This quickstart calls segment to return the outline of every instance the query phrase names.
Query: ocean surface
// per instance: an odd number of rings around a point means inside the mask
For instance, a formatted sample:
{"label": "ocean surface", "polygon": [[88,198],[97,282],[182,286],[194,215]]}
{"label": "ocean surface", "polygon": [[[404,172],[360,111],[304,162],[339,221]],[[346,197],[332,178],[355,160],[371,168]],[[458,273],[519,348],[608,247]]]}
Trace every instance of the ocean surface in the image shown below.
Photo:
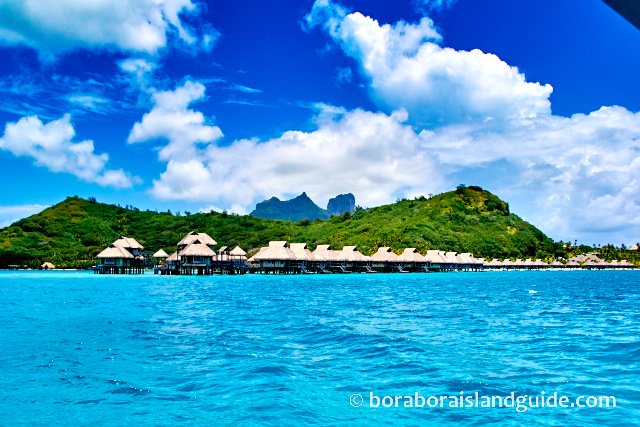
{"label": "ocean surface", "polygon": [[[207,277],[99,276],[84,272],[0,272],[0,425],[184,426],[481,425],[492,423],[504,426],[614,426],[640,424],[640,271],[490,272],[473,273]],[[616,408],[529,408],[523,412],[510,407],[418,407],[420,396],[461,395],[493,396],[524,395],[615,396]],[[385,408],[395,396],[415,396],[413,408],[406,399]]]}

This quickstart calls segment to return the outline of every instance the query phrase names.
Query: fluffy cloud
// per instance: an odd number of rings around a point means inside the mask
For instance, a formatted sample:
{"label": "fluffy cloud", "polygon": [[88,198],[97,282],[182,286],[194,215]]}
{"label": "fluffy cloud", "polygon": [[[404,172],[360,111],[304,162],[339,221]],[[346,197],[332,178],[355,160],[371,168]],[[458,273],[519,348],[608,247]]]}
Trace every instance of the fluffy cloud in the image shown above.
{"label": "fluffy cloud", "polygon": [[[403,109],[390,114],[356,110],[350,111],[327,105],[317,104],[316,129],[310,132],[289,131],[274,139],[264,141],[256,139],[240,140],[227,145],[220,145],[221,131],[208,123],[201,113],[191,110],[189,104],[204,97],[204,86],[189,82],[173,91],[156,93],[154,108],[135,125],[130,135],[131,143],[159,139],[165,141],[158,154],[167,167],[149,190],[158,199],[209,202],[222,209],[238,212],[250,211],[256,202],[273,196],[288,197],[305,191],[321,205],[337,193],[350,192],[356,194],[359,205],[374,206],[392,202],[400,197],[410,197],[447,190],[462,182],[470,184],[482,183],[480,170],[495,176],[488,188],[511,202],[513,210],[557,239],[570,239],[579,234],[596,242],[623,241],[629,232],[640,233],[640,221],[637,216],[640,203],[640,124],[640,113],[632,113],[621,107],[606,107],[587,115],[579,114],[569,118],[545,115],[534,121],[518,121],[505,128],[496,129],[479,123],[446,126],[417,133],[407,121],[407,114]],[[497,177],[494,168],[500,162],[509,173]]]}
{"label": "fluffy cloud", "polygon": [[479,50],[461,51],[440,46],[441,38],[431,19],[425,17],[416,24],[411,24],[401,21],[392,25],[379,23],[375,20],[357,12],[348,14],[345,9],[327,0],[317,0],[307,18],[309,26],[321,26],[340,46],[344,52],[358,63],[361,73],[368,81],[372,99],[389,112],[401,108],[408,110],[410,122],[419,125],[440,126],[454,123],[493,122],[500,125],[517,121],[530,120],[550,113],[549,97],[552,91],[551,86],[527,82],[523,74],[494,55],[485,53]]}
{"label": "fluffy cloud", "polygon": [[167,163],[166,170],[154,183],[151,192],[156,198],[167,199],[214,202],[219,206],[232,207],[234,211],[245,211],[262,199],[273,196],[283,197],[304,191],[321,203],[341,192],[350,191],[359,195],[359,202],[366,205],[376,205],[394,200],[398,197],[417,195],[442,187],[440,177],[432,157],[424,148],[422,139],[409,127],[403,124],[407,115],[403,110],[390,115],[357,110],[349,112],[327,106],[318,106],[321,110],[317,116],[318,129],[312,132],[288,131],[278,138],[266,141],[242,139],[224,147],[216,143],[222,134],[218,127],[207,125],[203,114],[189,109],[189,104],[204,97],[204,87],[198,83],[188,82],[174,91],[157,93],[154,97],[155,105],[132,129],[128,140],[133,143],[157,139],[165,140],[166,144],[159,150],[159,158]]}
{"label": "fluffy cloud", "polygon": [[208,144],[222,137],[222,132],[218,127],[207,124],[203,114],[188,108],[191,103],[203,98],[205,94],[205,88],[202,84],[188,81],[174,91],[157,92],[153,95],[154,107],[149,113],[144,115],[141,121],[135,124],[128,138],[128,143],[136,143],[159,139],[168,141],[167,145],[162,148],[159,153],[159,159],[164,161],[192,159],[198,155],[198,144]]}
{"label": "fluffy cloud", "polygon": [[127,188],[132,186],[134,180],[121,170],[106,169],[108,154],[95,154],[93,142],[89,140],[78,142],[73,142],[75,131],[71,123],[69,114],[45,124],[37,117],[33,116],[21,118],[18,122],[6,124],[4,136],[0,139],[0,148],[20,157],[30,157],[34,159],[36,165],[43,166],[53,172],[69,173],[84,181],[96,183],[102,186],[118,188]]}
{"label": "fluffy cloud", "polygon": [[180,15],[197,12],[197,5],[191,0],[134,0],[90,1],[62,0],[54,1],[23,0],[11,2],[0,1],[0,41],[12,45],[26,45],[36,49],[45,56],[79,48],[113,48],[126,51],[153,53],[167,45],[168,34],[172,33],[183,42],[189,45],[201,44],[206,48],[210,47],[214,33],[210,31],[206,34],[195,34],[195,29],[187,27],[181,20]]}
{"label": "fluffy cloud", "polygon": [[496,192],[510,201],[514,210],[556,238],[572,239],[577,235],[593,239],[584,243],[603,242],[624,242],[631,233],[640,236],[640,220],[637,213],[640,208],[640,181],[637,177],[640,172],[640,113],[633,113],[621,107],[604,107],[590,114],[577,114],[571,117],[546,116],[532,123],[512,127],[506,131],[488,131],[482,125],[452,126],[432,131],[422,131],[421,136],[437,154],[440,165],[451,174],[456,173],[474,180],[478,169],[491,168],[498,162],[506,163],[510,174],[494,180]]}
{"label": "fluffy cloud", "polygon": [[326,118],[317,130],[311,132],[289,131],[278,138],[266,141],[252,140],[235,141],[231,146],[209,145],[194,158],[170,161],[160,179],[154,182],[153,193],[160,198],[182,198],[192,200],[209,200],[249,207],[262,199],[274,196],[283,197],[306,191],[313,199],[322,204],[335,195],[345,191],[357,194],[359,203],[368,206],[383,204],[401,197],[423,194],[442,186],[441,176],[434,161],[421,140],[410,127],[403,125],[407,113],[401,112],[391,115],[356,110],[330,119]]}

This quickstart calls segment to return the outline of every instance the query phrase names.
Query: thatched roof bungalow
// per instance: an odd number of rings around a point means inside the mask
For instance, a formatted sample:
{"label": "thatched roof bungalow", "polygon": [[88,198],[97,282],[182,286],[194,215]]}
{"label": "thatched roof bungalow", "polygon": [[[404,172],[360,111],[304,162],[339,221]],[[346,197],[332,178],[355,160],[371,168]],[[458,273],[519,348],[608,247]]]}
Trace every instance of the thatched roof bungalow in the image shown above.
{"label": "thatched roof bungalow", "polygon": [[565,265],[565,268],[574,269],[580,268],[581,266],[579,262],[574,259],[570,259]]}
{"label": "thatched roof bungalow", "polygon": [[247,255],[246,251],[244,251],[241,247],[237,246],[236,245],[229,253],[230,258],[237,260],[246,261],[247,259],[246,255]]}
{"label": "thatched roof bungalow", "polygon": [[417,252],[416,248],[405,248],[401,254],[397,258],[398,261],[404,263],[425,263],[426,261],[424,256]]}
{"label": "thatched roof bungalow", "polygon": [[160,259],[164,259],[168,258],[169,255],[162,249],[160,249],[151,256],[154,258]]}
{"label": "thatched roof bungalow", "polygon": [[260,249],[259,252],[252,256],[249,260],[250,262],[259,264],[260,268],[271,270],[279,270],[288,268],[291,262],[297,260],[296,256],[290,248],[286,241],[271,241],[268,246]]}
{"label": "thatched roof bungalow", "polygon": [[337,259],[342,262],[351,264],[356,263],[360,263],[369,261],[370,257],[364,255],[356,250],[357,246],[344,246],[342,250],[338,254]]}
{"label": "thatched roof bungalow", "polygon": [[549,267],[557,269],[559,268],[563,268],[566,266],[562,262],[558,260],[553,260],[549,265]]}
{"label": "thatched roof bungalow", "polygon": [[444,255],[445,253],[441,251],[437,250],[427,250],[427,254],[425,256],[425,261],[429,263],[431,270],[439,270],[443,268],[447,263]]}
{"label": "thatched roof bungalow", "polygon": [[305,263],[311,262],[315,260],[313,253],[308,249],[306,243],[290,243],[289,246],[294,255],[296,260],[300,262]]}
{"label": "thatched roof bungalow", "polygon": [[199,239],[195,239],[178,252],[178,254],[184,266],[209,266],[212,264],[215,253],[209,246],[203,243]]}
{"label": "thatched roof bungalow", "polygon": [[330,249],[330,245],[323,244],[316,247],[316,248],[312,253],[316,261],[322,261],[326,263],[329,263],[338,261],[338,257],[339,251],[337,251]]}
{"label": "thatched roof bungalow", "polygon": [[145,248],[138,242],[133,238],[122,236],[122,237],[114,242],[113,241],[113,245],[118,246],[119,246],[126,249],[131,253],[131,249],[136,249],[141,250]]}
{"label": "thatched roof bungalow", "polygon": [[112,244],[110,247],[106,248],[97,255],[98,260],[95,271],[99,273],[113,273],[117,274],[130,273],[141,273],[143,272],[141,260],[123,247]]}
{"label": "thatched roof bungalow", "polygon": [[188,234],[182,239],[178,243],[178,247],[182,249],[183,248],[197,240],[202,244],[212,247],[218,243],[207,234],[205,233],[200,233],[193,231]]}
{"label": "thatched roof bungalow", "polygon": [[55,265],[50,262],[45,262],[39,267],[43,270],[50,270],[55,269]]}
{"label": "thatched roof bungalow", "polygon": [[391,251],[390,247],[378,247],[377,252],[370,256],[370,260],[376,265],[380,265],[386,263],[394,263],[398,261],[398,256]]}

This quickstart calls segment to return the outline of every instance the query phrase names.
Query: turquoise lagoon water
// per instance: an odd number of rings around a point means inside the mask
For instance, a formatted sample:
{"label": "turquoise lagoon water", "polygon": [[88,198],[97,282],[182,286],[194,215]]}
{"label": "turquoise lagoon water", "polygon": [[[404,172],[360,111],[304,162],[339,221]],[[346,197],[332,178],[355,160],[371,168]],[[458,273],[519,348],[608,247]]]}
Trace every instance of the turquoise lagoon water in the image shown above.
{"label": "turquoise lagoon water", "polygon": [[[98,276],[82,272],[0,272],[0,425],[134,425],[138,426],[187,425],[292,425],[482,425],[488,423],[513,426],[628,425],[640,422],[640,272],[501,272],[434,274],[198,277]],[[608,395],[616,396],[617,408],[531,408],[521,413],[512,408],[443,408],[371,407],[370,391],[376,396],[409,395],[507,395],[512,391],[517,394]],[[358,393],[363,396],[362,407],[351,406],[350,397]]]}

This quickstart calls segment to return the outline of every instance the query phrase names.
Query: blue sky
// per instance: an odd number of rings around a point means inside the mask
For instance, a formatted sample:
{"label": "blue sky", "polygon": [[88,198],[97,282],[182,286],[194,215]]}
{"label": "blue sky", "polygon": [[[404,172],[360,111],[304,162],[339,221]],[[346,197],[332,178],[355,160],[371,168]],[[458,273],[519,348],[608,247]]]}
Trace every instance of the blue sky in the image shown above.
{"label": "blue sky", "polygon": [[535,1],[472,0],[342,1],[204,1],[190,0],[87,2],[61,0],[48,5],[40,2],[0,0],[0,178],[5,182],[0,203],[0,224],[4,225],[74,195],[143,208],[174,211],[227,210],[240,213],[250,212],[257,202],[275,195],[284,199],[306,191],[321,207],[334,195],[351,191],[361,206],[375,206],[408,197],[451,190],[459,184],[481,185],[509,201],[513,212],[534,223],[553,238],[589,243],[634,243],[640,239],[640,84],[640,32],[599,0]]}

